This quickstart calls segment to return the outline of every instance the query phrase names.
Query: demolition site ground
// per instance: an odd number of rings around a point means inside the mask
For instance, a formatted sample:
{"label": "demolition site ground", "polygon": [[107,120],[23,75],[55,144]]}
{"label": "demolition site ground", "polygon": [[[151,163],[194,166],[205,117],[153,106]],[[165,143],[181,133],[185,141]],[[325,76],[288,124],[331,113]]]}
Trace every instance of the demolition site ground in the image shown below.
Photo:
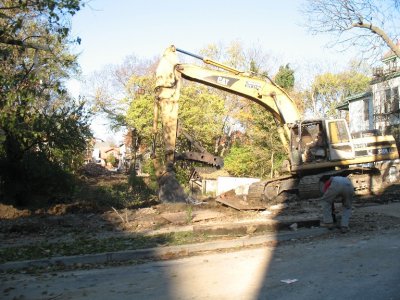
{"label": "demolition site ground", "polygon": [[[122,209],[118,210],[111,206],[105,210],[94,209],[82,202],[60,203],[44,209],[30,210],[17,209],[10,205],[0,204],[0,266],[12,262],[110,252],[203,243],[211,241],[228,241],[243,237],[262,235],[267,233],[288,232],[319,227],[321,209],[317,198],[299,202],[291,201],[270,205],[264,210],[238,210],[218,202],[213,198],[207,198],[200,205],[182,204],[164,204],[152,202],[146,207],[131,209]],[[392,229],[400,228],[399,215],[400,197],[400,185],[396,184],[384,188],[380,194],[354,198],[353,215],[350,223],[351,231],[346,234],[355,236]],[[314,238],[321,239],[341,234],[339,230],[326,230]],[[397,206],[397,214],[384,209],[391,205]],[[340,203],[336,203],[336,208],[340,217]],[[113,180],[109,177],[101,180]]]}

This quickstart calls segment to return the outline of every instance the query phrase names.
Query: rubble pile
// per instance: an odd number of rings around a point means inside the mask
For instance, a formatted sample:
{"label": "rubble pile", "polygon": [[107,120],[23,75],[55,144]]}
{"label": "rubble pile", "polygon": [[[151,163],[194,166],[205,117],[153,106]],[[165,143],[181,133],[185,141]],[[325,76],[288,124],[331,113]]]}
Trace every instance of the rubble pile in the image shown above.
{"label": "rubble pile", "polygon": [[89,163],[85,165],[80,169],[80,174],[91,177],[107,176],[111,175],[111,172],[104,167],[100,165],[93,163]]}

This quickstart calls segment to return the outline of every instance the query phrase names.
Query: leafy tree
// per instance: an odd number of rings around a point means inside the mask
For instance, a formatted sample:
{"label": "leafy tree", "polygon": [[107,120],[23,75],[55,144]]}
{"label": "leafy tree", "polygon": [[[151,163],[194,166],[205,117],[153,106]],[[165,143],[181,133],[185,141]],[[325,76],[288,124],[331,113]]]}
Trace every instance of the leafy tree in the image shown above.
{"label": "leafy tree", "polygon": [[325,73],[316,76],[310,90],[309,89],[307,104],[308,102],[308,108],[313,112],[314,116],[327,117],[337,117],[338,113],[336,106],[342,102],[344,98],[353,94],[363,92],[369,87],[370,77],[352,70],[348,70],[340,73]]}
{"label": "leafy tree", "polygon": [[271,158],[274,155],[274,171],[276,171],[286,157],[285,151],[279,139],[274,121],[271,114],[258,105],[255,104],[248,107],[248,112],[244,112],[238,117],[241,121],[243,126],[243,132],[238,134],[242,137],[233,141],[233,145],[226,155],[224,168],[233,175],[240,176],[249,176],[265,178],[270,176],[272,167]]}
{"label": "leafy tree", "polygon": [[76,69],[76,57],[68,52],[68,16],[72,16],[79,8],[80,1],[68,0],[58,0],[28,1],[3,1],[0,11],[0,49],[1,58],[0,77],[0,126],[6,138],[0,146],[0,176],[3,181],[4,191],[7,197],[16,199],[19,204],[25,204],[30,193],[44,194],[62,189],[70,189],[65,172],[74,170],[82,159],[87,139],[90,135],[89,124],[89,116],[83,102],[78,103],[69,97],[64,86],[65,79]]}
{"label": "leafy tree", "polygon": [[150,60],[140,59],[133,54],[126,57],[121,65],[108,65],[101,70],[93,73],[88,79],[87,84],[89,93],[87,95],[91,102],[93,111],[104,116],[110,121],[111,129],[116,130],[124,129],[126,131],[125,140],[126,146],[129,147],[133,157],[128,171],[130,175],[129,184],[140,182],[136,178],[136,171],[134,167],[136,163],[136,153],[140,147],[150,147],[152,140],[152,129],[154,94],[154,74],[155,64],[154,60]]}
{"label": "leafy tree", "polygon": [[2,0],[0,11],[0,22],[2,30],[0,32],[0,44],[15,46],[24,50],[29,49],[51,51],[55,45],[53,39],[57,39],[59,43],[68,36],[69,30],[68,17],[74,15],[80,8],[81,4],[81,0],[21,0],[17,1],[13,0]]}
{"label": "leafy tree", "polygon": [[295,71],[290,68],[289,64],[284,65],[286,66],[280,66],[278,72],[275,76],[275,82],[280,86],[289,92],[293,90],[295,82],[294,72]]}
{"label": "leafy tree", "polygon": [[336,1],[324,0],[308,0],[303,11],[307,19],[305,26],[309,28],[312,33],[329,33],[335,36],[334,43],[341,45],[346,49],[356,46],[369,58],[375,58],[381,56],[388,46],[397,56],[400,56],[400,48],[396,47],[395,40],[399,36],[398,27],[398,21],[400,17],[400,6],[398,0],[340,0]]}
{"label": "leafy tree", "polygon": [[111,153],[107,156],[106,162],[107,160],[107,163],[111,164],[111,166],[116,167],[118,163],[117,160],[117,158],[113,155],[115,154]]}
{"label": "leafy tree", "polygon": [[102,69],[93,73],[86,81],[87,88],[85,89],[88,91],[85,96],[91,101],[93,111],[104,116],[110,121],[111,129],[116,130],[129,126],[126,122],[126,112],[129,108],[132,100],[146,92],[149,96],[151,91],[154,89],[154,85],[141,86],[141,82],[135,83],[135,79],[151,77],[154,72],[155,66],[155,62],[151,60],[140,59],[133,54],[126,57],[122,63],[117,65],[107,65]]}
{"label": "leafy tree", "polygon": [[[215,140],[221,135],[222,121],[225,112],[224,105],[224,100],[209,91],[206,87],[191,83],[186,83],[182,89],[181,93],[179,115],[179,120],[180,126],[205,148],[212,152],[214,148]],[[128,86],[136,86],[136,89],[140,89],[145,90],[143,94],[134,93],[128,95],[132,100],[128,101],[131,103],[126,116],[126,121],[129,126],[136,129],[137,136],[139,137],[139,144],[144,148],[151,148],[154,136],[153,129],[153,112],[155,97],[153,90],[155,85],[153,76],[132,76]],[[187,151],[190,145],[183,135],[180,135],[177,142],[177,151]],[[135,89],[129,88],[133,91]]]}
{"label": "leafy tree", "polygon": [[[213,152],[216,140],[223,134],[223,122],[226,114],[225,105],[225,99],[214,93],[213,91],[202,85],[191,83],[185,85],[182,91],[180,102],[179,121],[183,128],[197,141],[210,152]],[[183,137],[179,139],[179,146],[183,146],[188,143]]]}
{"label": "leafy tree", "polygon": [[[287,156],[278,136],[275,123],[271,114],[262,107],[247,100],[242,99],[240,103],[240,108],[232,117],[240,122],[240,132],[234,132],[242,137],[238,139],[233,139],[232,143],[232,147],[228,152],[225,158],[225,169],[235,176],[249,176],[265,178],[270,176],[272,167],[276,170]],[[250,70],[256,74],[265,73],[259,69],[254,61],[250,61]],[[281,68],[281,74],[288,70],[289,66]],[[294,82],[294,71],[291,72],[292,82]],[[275,162],[272,165],[271,157],[274,157]]]}
{"label": "leafy tree", "polygon": [[137,144],[143,144],[143,143],[149,147],[153,140],[153,116],[155,96],[154,92],[153,92],[155,84],[154,76],[150,75],[146,75],[144,76],[132,76],[126,85],[128,90],[126,101],[130,104],[125,117],[125,122],[130,128],[134,128],[138,139]]}

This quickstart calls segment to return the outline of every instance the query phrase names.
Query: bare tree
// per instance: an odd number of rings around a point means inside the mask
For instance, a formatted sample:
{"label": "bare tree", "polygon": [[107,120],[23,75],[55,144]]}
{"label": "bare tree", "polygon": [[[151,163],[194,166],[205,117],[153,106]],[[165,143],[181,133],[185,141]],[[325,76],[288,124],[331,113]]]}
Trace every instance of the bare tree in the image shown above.
{"label": "bare tree", "polygon": [[400,47],[396,46],[395,40],[399,38],[400,14],[400,0],[339,0],[335,1],[327,0],[306,0],[306,4],[302,11],[307,19],[305,26],[308,27],[313,34],[324,33],[331,33],[336,37],[332,43],[337,46],[342,46],[341,50],[345,50],[351,47],[360,47],[365,59],[375,59],[387,50],[387,46],[395,54],[400,57]]}
{"label": "bare tree", "polygon": [[92,104],[92,108],[95,113],[103,114],[110,122],[111,129],[120,129],[120,127],[127,126],[125,116],[130,104],[133,99],[129,97],[136,94],[138,86],[130,83],[135,77],[153,73],[156,65],[156,60],[140,59],[133,55],[126,57],[122,63],[117,65],[106,65],[101,70],[93,72],[85,79],[84,94],[85,98]]}

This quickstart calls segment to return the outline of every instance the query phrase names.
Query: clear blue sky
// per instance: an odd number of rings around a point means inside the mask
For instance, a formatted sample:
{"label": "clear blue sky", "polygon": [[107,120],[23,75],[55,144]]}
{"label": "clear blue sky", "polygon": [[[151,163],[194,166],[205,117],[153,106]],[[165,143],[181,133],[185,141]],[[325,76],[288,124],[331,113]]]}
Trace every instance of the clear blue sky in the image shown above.
{"label": "clear blue sky", "polygon": [[191,52],[196,52],[208,44],[222,42],[226,44],[239,39],[245,47],[261,46],[264,52],[272,54],[282,60],[281,64],[292,63],[299,65],[305,62],[326,60],[326,63],[331,65],[346,64],[351,57],[350,53],[340,54],[325,47],[328,37],[322,36],[311,36],[304,27],[300,25],[304,20],[299,10],[304,0],[248,0],[244,1],[234,0],[205,1],[184,0],[91,0],[86,6],[72,18],[72,26],[73,34],[81,38],[83,43],[75,49],[80,53],[79,61],[84,76],[109,64],[120,64],[127,55],[134,54],[140,58],[152,58],[161,54],[167,46],[172,44]]}
{"label": "clear blue sky", "polygon": [[72,20],[73,34],[82,38],[82,45],[76,49],[81,53],[80,62],[84,73],[88,73],[110,63],[120,63],[128,54],[134,54],[143,58],[150,58],[160,55],[166,47],[172,44],[189,51],[194,52],[208,44],[215,42],[223,42],[228,43],[234,40],[241,40],[246,46],[261,45],[264,51],[279,55],[287,61],[299,61],[304,58],[317,60],[329,56],[339,58],[344,56],[324,47],[329,37],[319,36],[312,36],[300,25],[304,20],[299,10],[304,0],[281,0],[277,1],[265,0],[221,0],[217,1],[205,0],[201,1],[187,0],[148,0],[144,1],[134,0],[91,0]]}

